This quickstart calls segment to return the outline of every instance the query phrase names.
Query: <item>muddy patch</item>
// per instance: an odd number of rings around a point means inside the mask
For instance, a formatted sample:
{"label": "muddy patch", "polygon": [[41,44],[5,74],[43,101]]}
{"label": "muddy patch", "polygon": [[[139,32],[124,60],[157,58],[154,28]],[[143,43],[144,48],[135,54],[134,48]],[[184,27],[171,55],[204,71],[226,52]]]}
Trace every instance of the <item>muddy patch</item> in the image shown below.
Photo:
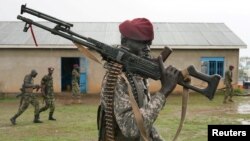
{"label": "muddy patch", "polygon": [[244,103],[240,103],[237,108],[237,113],[242,114],[250,114],[250,102],[246,102]]}
{"label": "muddy patch", "polygon": [[248,119],[240,119],[236,120],[238,121],[243,125],[250,125],[250,120]]}

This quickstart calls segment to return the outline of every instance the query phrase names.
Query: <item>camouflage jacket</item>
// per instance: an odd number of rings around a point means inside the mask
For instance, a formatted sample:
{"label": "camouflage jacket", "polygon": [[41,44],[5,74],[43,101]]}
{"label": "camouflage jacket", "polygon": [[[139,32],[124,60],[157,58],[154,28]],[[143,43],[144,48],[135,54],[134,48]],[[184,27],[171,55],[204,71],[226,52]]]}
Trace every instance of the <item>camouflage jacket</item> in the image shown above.
{"label": "camouflage jacket", "polygon": [[228,70],[225,72],[225,76],[224,83],[226,85],[231,85],[232,81],[232,71]]}
{"label": "camouflage jacket", "polygon": [[53,81],[53,77],[50,75],[46,75],[42,78],[41,82],[42,90],[47,97],[53,97],[54,96]]}
{"label": "camouflage jacket", "polygon": [[[138,141],[143,140],[140,137],[139,129],[138,129],[133,111],[130,102],[128,94],[129,84],[125,79],[125,77],[120,76],[116,85],[114,96],[114,115],[119,129],[116,129],[116,140],[123,141],[123,140]],[[144,126],[150,136],[150,139],[154,141],[162,141],[161,137],[160,136],[157,132],[153,125],[160,111],[163,107],[165,105],[166,99],[164,95],[160,93],[157,93],[151,97],[149,93],[145,93],[144,89],[148,87],[144,83],[142,78],[137,76],[132,76],[135,77],[140,90],[137,91],[139,96],[138,97],[142,104],[139,104],[140,111],[143,117],[144,121]],[[102,83],[101,100],[101,104],[104,108],[104,110],[106,106],[105,100],[103,94],[106,79],[104,77],[103,85]]]}
{"label": "camouflage jacket", "polygon": [[35,87],[33,77],[32,78],[31,74],[27,74],[24,78],[24,81],[22,87],[24,93],[32,93],[33,91],[34,85]]}
{"label": "camouflage jacket", "polygon": [[72,83],[78,83],[79,81],[80,76],[79,72],[75,69],[73,69],[72,74]]}

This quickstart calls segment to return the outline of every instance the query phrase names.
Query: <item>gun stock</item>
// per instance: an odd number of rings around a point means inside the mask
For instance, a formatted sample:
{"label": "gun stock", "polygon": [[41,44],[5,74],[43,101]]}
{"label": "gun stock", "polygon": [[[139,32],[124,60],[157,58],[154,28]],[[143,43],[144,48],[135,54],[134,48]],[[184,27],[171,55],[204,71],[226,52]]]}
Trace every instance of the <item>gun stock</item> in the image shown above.
{"label": "gun stock", "polygon": [[[126,71],[138,74],[147,78],[151,78],[158,81],[161,77],[160,68],[158,62],[152,60],[147,58],[143,58],[135,55],[122,48],[116,48],[91,38],[85,37],[70,30],[70,27],[73,27],[73,24],[63,21],[43,13],[26,7],[26,5],[22,5],[21,10],[21,14],[26,13],[36,16],[57,24],[54,28],[47,27],[28,18],[18,15],[17,19],[24,21],[26,24],[25,28],[28,28],[27,24],[31,24],[48,31],[55,35],[57,35],[89,48],[90,49],[94,50],[100,54],[103,58],[103,59],[107,61],[111,60],[118,63],[122,64],[124,68],[124,71]],[[185,76],[181,76],[179,80],[178,79],[178,84],[190,89],[191,89],[204,95],[211,100],[214,96],[215,91],[219,82],[220,78],[218,75],[209,76],[196,71],[194,67],[192,66],[187,68],[189,75],[204,81],[208,83],[207,88],[202,89],[194,86],[185,82],[183,78]],[[172,51],[169,47],[165,47],[161,54],[162,55],[163,63],[168,57]]]}
{"label": "gun stock", "polygon": [[208,84],[206,88],[199,88],[194,86],[190,84],[185,82],[183,78],[185,76],[181,75],[179,80],[178,83],[179,84],[187,88],[191,89],[204,95],[209,99],[212,100],[214,96],[216,90],[220,80],[220,76],[218,75],[206,75],[200,72],[196,71],[196,69],[191,65],[186,69],[188,73],[188,75],[192,76],[200,80],[207,82],[207,84]]}

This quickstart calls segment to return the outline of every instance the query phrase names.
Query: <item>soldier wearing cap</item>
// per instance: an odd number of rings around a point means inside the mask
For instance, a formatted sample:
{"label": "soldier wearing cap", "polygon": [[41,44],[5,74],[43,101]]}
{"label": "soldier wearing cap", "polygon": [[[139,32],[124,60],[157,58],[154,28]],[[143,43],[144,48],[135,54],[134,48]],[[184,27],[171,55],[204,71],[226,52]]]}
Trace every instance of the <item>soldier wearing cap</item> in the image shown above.
{"label": "soldier wearing cap", "polygon": [[29,104],[32,104],[34,107],[34,118],[33,122],[36,123],[41,123],[43,122],[39,120],[39,103],[37,99],[37,94],[36,96],[33,92],[33,89],[37,89],[37,91],[39,90],[40,86],[41,85],[35,84],[34,83],[33,77],[34,79],[37,75],[38,74],[36,70],[32,70],[30,74],[28,74],[24,77],[24,81],[22,86],[22,90],[23,92],[21,97],[20,104],[18,111],[10,120],[13,125],[17,124],[16,123],[16,118],[18,117],[28,108]]}
{"label": "soldier wearing cap", "polygon": [[53,78],[52,76],[54,69],[53,67],[49,67],[48,70],[48,74],[43,77],[41,81],[41,91],[45,102],[45,106],[40,109],[39,112],[40,113],[47,110],[48,109],[50,109],[48,120],[55,120],[57,119],[53,118],[53,114],[55,109],[55,101],[53,85]]}
{"label": "soldier wearing cap", "polygon": [[75,96],[73,97],[78,96],[80,95],[79,81],[80,77],[79,70],[79,65],[78,64],[74,64],[73,66],[72,75],[72,96]]}
{"label": "soldier wearing cap", "polygon": [[[233,102],[232,98],[233,96],[233,91],[232,80],[233,72],[232,72],[234,68],[234,66],[230,65],[228,70],[225,72],[225,76],[224,83],[226,87],[226,89],[223,103],[225,103],[223,104],[227,103],[227,99],[229,102]],[[228,98],[229,96],[229,100]]]}
{"label": "soldier wearing cap", "polygon": [[[114,125],[114,140],[125,141],[138,141],[143,140],[143,138],[137,123],[135,114],[132,109],[131,102],[129,97],[130,89],[134,89],[137,91],[132,91],[132,93],[136,99],[137,104],[138,108],[143,120],[143,126],[146,131],[148,140],[161,141],[163,140],[158,133],[156,129],[153,124],[162,108],[163,108],[166,102],[166,99],[175,87],[177,82],[178,72],[174,67],[170,66],[167,68],[164,67],[161,56],[158,58],[162,72],[162,76],[161,83],[162,87],[155,95],[151,97],[148,88],[148,83],[147,79],[139,75],[128,72],[121,72],[115,85],[114,94],[113,107],[114,115],[113,113]],[[138,18],[131,20],[127,20],[123,22],[119,25],[119,29],[121,34],[121,48],[141,57],[149,57],[150,46],[154,37],[153,25],[148,19],[144,18]],[[110,138],[108,126],[104,123],[106,118],[106,108],[108,103],[106,103],[105,90],[109,89],[110,85],[106,85],[108,78],[105,74],[102,85],[100,105],[98,117],[99,137],[99,141],[104,141],[108,138]],[[136,84],[136,86],[132,84]]]}

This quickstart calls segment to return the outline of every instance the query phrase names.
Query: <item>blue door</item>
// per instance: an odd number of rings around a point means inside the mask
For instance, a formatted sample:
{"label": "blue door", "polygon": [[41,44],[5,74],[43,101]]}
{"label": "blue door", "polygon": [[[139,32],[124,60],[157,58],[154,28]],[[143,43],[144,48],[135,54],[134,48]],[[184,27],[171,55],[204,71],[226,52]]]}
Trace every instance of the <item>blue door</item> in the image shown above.
{"label": "blue door", "polygon": [[82,94],[86,94],[87,92],[87,72],[88,68],[87,70],[88,66],[87,59],[85,57],[81,57],[80,60],[80,91]]}

